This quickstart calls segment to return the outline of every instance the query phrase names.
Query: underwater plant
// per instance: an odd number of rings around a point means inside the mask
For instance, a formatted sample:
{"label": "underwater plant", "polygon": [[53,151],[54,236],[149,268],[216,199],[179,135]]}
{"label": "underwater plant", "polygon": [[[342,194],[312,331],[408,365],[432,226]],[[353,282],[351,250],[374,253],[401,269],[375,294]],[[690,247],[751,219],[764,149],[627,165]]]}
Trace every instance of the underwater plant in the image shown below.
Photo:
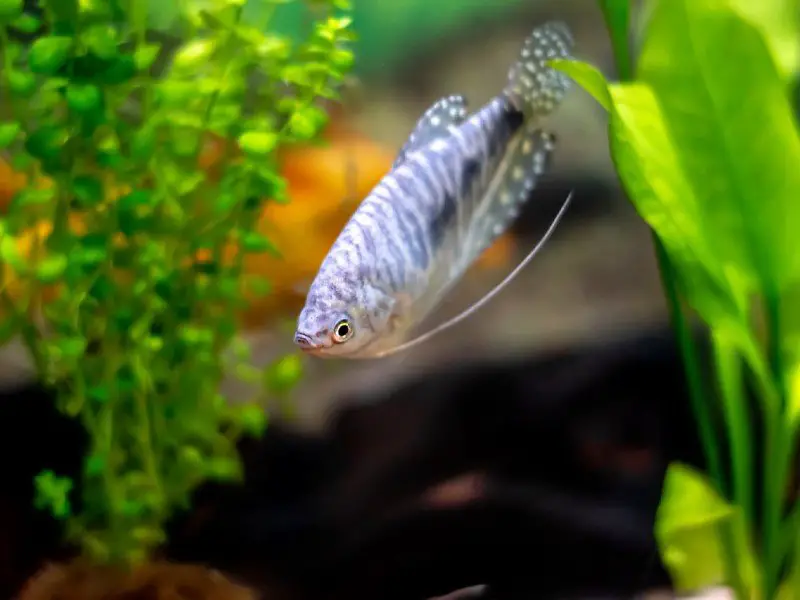
{"label": "underwater plant", "polygon": [[[177,510],[188,507],[194,488],[205,480],[238,480],[242,474],[235,441],[243,434],[259,435],[266,426],[266,414],[258,404],[229,405],[218,391],[223,377],[234,368],[245,377],[261,377],[281,390],[298,378],[298,362],[289,356],[262,374],[249,365],[237,315],[248,295],[269,293],[268,281],[242,273],[245,255],[280,252],[256,227],[264,202],[286,202],[285,182],[276,165],[276,151],[288,144],[316,139],[327,117],[317,100],[336,97],[338,85],[354,60],[346,44],[352,40],[348,0],[315,0],[316,15],[308,38],[296,43],[268,30],[272,13],[284,0],[259,0],[260,23],[248,24],[242,18],[247,0],[184,1],[168,33],[148,29],[148,2],[95,0],[41,0],[41,14],[23,11],[23,0],[0,0],[0,42],[2,49],[0,148],[26,179],[0,220],[0,330],[4,343],[20,335],[42,381],[56,391],[59,410],[83,423],[90,443],[79,482],[46,470],[36,478],[37,505],[64,521],[67,538],[95,563],[134,564],[145,560],[164,539],[163,523]],[[223,143],[222,159],[216,169],[204,170],[198,161],[205,143],[212,138]],[[181,43],[173,49],[166,42],[171,31],[179,32]]]}
{"label": "underwater plant", "polygon": [[[707,460],[708,476],[679,463],[668,468],[655,531],[663,560],[677,590],[684,593],[722,582],[731,587],[739,598],[799,597],[800,591],[800,511],[795,478],[800,399],[800,297],[800,255],[796,247],[800,226],[800,140],[792,98],[800,60],[799,16],[795,2],[773,0],[755,3],[738,0],[650,0],[635,64],[630,49],[631,6],[628,0],[600,1],[612,39],[620,81],[609,83],[597,68],[577,60],[554,65],[572,76],[608,112],[610,151],[622,184],[635,208],[652,229],[664,287],[683,356],[689,390]],[[711,368],[707,370],[688,328],[691,310],[710,330]]]}

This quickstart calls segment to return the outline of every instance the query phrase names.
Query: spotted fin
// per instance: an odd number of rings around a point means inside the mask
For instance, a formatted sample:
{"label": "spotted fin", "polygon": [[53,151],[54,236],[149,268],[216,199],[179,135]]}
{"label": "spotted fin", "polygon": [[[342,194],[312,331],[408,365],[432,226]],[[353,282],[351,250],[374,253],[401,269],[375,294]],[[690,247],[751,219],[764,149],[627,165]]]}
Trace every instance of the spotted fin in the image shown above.
{"label": "spotted fin", "polygon": [[571,86],[571,80],[567,75],[554,69],[547,64],[550,59],[568,59],[574,44],[572,35],[567,26],[559,21],[551,21],[533,30],[524,43],[518,58],[509,70],[507,87],[503,90],[513,106],[528,118],[544,116],[552,112],[560,103]]}
{"label": "spotted fin", "polygon": [[440,99],[426,110],[418,121],[404,146],[400,150],[392,166],[392,170],[402,164],[409,154],[427,145],[437,138],[445,137],[449,134],[448,127],[456,126],[463,122],[467,116],[466,99],[461,95],[453,95]]}
{"label": "spotted fin", "polygon": [[556,140],[553,134],[537,128],[534,122],[529,122],[519,134],[507,157],[500,166],[482,202],[481,210],[473,219],[466,240],[464,256],[470,263],[474,260],[514,223],[523,205],[530,198],[541,177],[548,169],[555,146]]}

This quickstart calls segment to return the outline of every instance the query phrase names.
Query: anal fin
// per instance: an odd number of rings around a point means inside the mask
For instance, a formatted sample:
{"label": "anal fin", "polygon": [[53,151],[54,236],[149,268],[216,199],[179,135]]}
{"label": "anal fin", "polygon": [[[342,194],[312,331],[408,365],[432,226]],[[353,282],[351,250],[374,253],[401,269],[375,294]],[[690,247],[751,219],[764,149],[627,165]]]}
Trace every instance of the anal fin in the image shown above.
{"label": "anal fin", "polygon": [[449,135],[449,127],[459,125],[467,118],[467,105],[465,97],[461,95],[451,95],[440,99],[427,109],[417,122],[407,141],[400,150],[392,166],[392,170],[404,162],[405,158],[413,152],[420,149],[435,140]]}

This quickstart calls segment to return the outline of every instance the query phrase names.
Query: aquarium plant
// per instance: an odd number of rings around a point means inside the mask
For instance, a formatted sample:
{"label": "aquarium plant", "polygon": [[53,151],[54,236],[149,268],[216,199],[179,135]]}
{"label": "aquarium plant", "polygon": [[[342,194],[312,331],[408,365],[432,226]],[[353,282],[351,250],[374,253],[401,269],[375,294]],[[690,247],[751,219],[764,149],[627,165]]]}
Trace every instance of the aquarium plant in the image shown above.
{"label": "aquarium plant", "polygon": [[[741,598],[800,597],[800,504],[797,500],[796,451],[800,414],[800,287],[800,139],[792,102],[800,52],[797,3],[783,0],[650,0],[636,51],[631,48],[631,3],[627,0],[601,0],[612,42],[620,81],[609,82],[597,68],[577,60],[554,65],[572,76],[608,113],[610,151],[622,185],[636,209],[651,228],[668,303],[681,348],[691,399],[707,461],[707,474],[677,463],[668,470],[656,524],[656,536],[663,559],[679,592],[694,591],[713,584],[727,584]],[[689,320],[698,316],[710,334],[709,357],[702,354],[690,332]]]}
{"label": "aquarium plant", "polygon": [[[0,147],[27,180],[0,221],[0,293],[2,340],[21,337],[41,380],[55,391],[59,410],[81,422],[88,434],[89,445],[81,476],[74,481],[47,470],[36,478],[37,505],[64,521],[67,538],[88,558],[101,564],[136,564],[164,540],[164,523],[176,510],[188,507],[195,486],[206,480],[235,481],[243,475],[235,443],[242,433],[258,434],[265,428],[265,411],[251,404],[230,406],[217,390],[238,357],[248,364],[237,315],[249,296],[268,292],[267,282],[244,275],[241,262],[246,253],[280,252],[256,228],[263,202],[287,202],[276,153],[285,145],[315,139],[327,117],[318,100],[336,97],[337,86],[353,61],[346,43],[352,39],[347,0],[317,0],[308,36],[296,43],[270,30],[270,16],[285,0],[258,0],[260,23],[242,21],[246,0],[179,1],[179,12],[166,33],[148,29],[148,2],[133,0],[41,0],[38,12],[23,11],[23,0],[0,0],[0,43],[2,47]],[[289,358],[268,371],[266,378],[281,388],[297,376],[296,364]],[[203,146],[211,137],[224,143],[222,160],[212,168],[202,168]]]}

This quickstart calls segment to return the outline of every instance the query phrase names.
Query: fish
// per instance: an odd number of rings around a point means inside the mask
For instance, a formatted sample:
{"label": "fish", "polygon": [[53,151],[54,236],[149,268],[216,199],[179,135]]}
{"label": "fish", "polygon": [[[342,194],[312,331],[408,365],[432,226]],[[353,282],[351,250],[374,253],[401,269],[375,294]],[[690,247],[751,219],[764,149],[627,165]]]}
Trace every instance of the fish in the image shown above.
{"label": "fish", "polygon": [[540,127],[540,120],[557,109],[572,85],[568,76],[548,66],[551,59],[569,59],[575,42],[566,23],[551,20],[535,28],[525,40],[519,54],[508,71],[507,82],[502,91],[470,116],[464,95],[451,95],[438,99],[421,115],[388,172],[362,201],[339,234],[317,271],[297,320],[293,341],[304,352],[325,358],[367,359],[384,357],[412,347],[464,320],[503,289],[546,244],[572,199],[571,192],[544,236],[511,273],[485,296],[457,316],[416,337],[411,336],[488,246],[511,226],[550,164],[556,141],[555,134]]}

